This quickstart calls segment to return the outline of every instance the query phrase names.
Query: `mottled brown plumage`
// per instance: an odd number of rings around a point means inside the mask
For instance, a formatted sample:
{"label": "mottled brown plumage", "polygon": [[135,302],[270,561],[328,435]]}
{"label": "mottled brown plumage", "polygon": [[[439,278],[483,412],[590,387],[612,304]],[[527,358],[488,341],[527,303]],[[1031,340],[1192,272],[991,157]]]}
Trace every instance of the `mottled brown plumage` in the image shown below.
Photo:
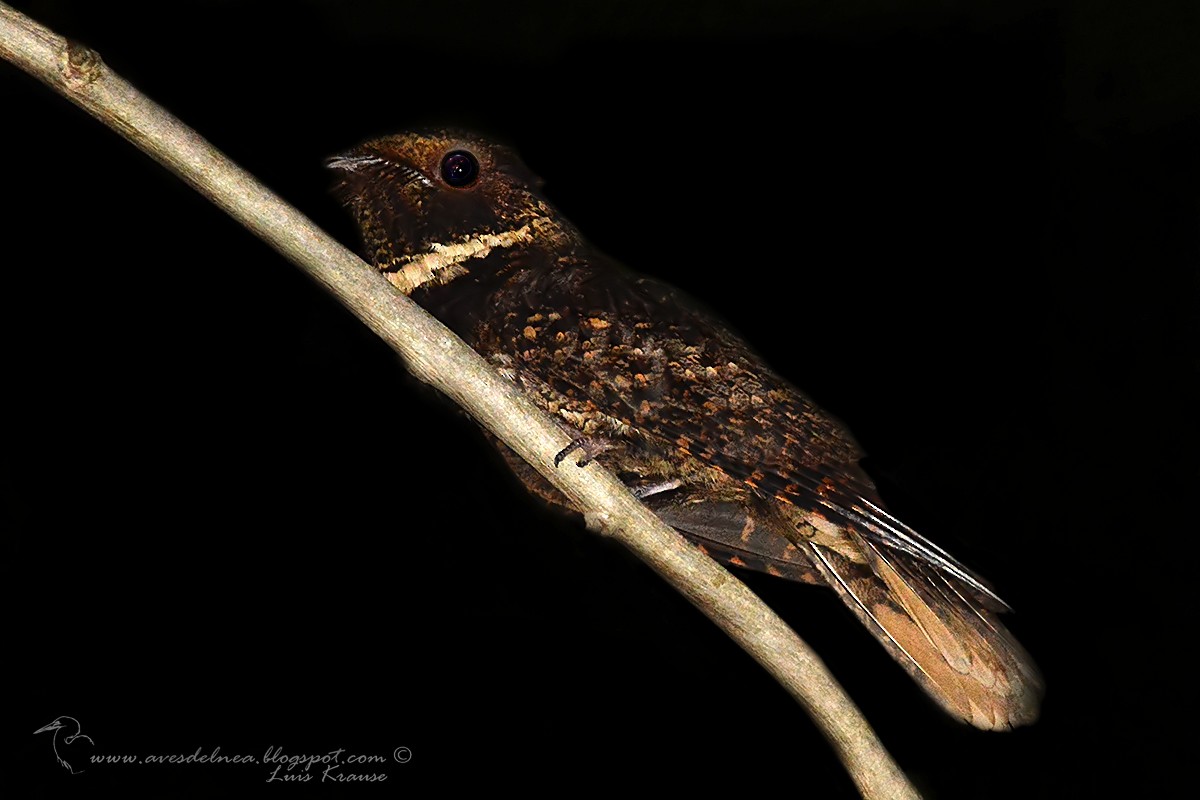
{"label": "mottled brown plumage", "polygon": [[[983,729],[1005,729],[1035,720],[1043,686],[1032,661],[995,617],[1005,606],[986,585],[944,552],[887,513],[871,481],[858,465],[860,449],[845,428],[769,367],[737,336],[670,286],[630,271],[595,250],[541,196],[539,182],[509,150],[473,136],[444,132],[402,134],[367,143],[328,162],[340,174],[336,190],[360,224],[368,257],[396,286],[436,314],[573,435],[581,464],[595,459],[619,475],[660,517],[723,561],[796,580],[830,585],[891,653],[947,711]],[[568,501],[502,445],[511,466],[531,489],[556,504]]]}

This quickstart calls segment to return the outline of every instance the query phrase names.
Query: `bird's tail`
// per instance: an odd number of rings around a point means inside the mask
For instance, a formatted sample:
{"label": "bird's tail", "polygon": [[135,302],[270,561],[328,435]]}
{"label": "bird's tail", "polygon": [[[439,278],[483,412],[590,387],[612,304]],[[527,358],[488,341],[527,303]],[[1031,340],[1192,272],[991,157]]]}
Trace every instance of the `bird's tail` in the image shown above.
{"label": "bird's tail", "polygon": [[[1035,722],[1044,686],[1031,657],[996,618],[1005,605],[975,577],[939,550],[942,557],[931,559],[924,554],[914,555],[912,547],[885,543],[883,538],[859,532],[859,526],[838,525],[845,537],[837,548],[825,546],[812,539],[805,541],[815,567],[866,627],[871,630],[893,656],[947,712],[981,729],[1003,730]],[[902,527],[906,539],[916,533]],[[896,525],[894,518],[875,508]],[[929,544],[920,538],[916,544]]]}

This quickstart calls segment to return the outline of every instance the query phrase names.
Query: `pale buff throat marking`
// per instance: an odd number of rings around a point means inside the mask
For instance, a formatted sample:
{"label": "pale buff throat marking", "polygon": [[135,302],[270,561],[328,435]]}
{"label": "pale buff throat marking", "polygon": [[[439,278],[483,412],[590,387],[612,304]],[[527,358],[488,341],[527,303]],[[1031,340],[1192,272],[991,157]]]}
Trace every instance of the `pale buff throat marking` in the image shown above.
{"label": "pale buff throat marking", "polygon": [[494,249],[505,248],[531,241],[534,234],[534,223],[528,223],[517,229],[496,234],[482,234],[468,239],[460,243],[448,244],[433,243],[429,252],[406,257],[395,262],[403,265],[399,269],[390,266],[384,276],[402,292],[407,295],[417,288],[431,282],[443,283],[463,272],[466,268],[452,269],[469,260],[487,257]]}

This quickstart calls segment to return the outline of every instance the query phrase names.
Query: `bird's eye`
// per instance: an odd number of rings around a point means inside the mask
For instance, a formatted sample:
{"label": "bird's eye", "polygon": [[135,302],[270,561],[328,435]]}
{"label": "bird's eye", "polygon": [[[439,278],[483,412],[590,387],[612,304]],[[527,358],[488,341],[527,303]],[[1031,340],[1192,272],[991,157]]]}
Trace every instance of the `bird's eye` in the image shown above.
{"label": "bird's eye", "polygon": [[444,181],[452,187],[460,188],[468,186],[478,178],[479,166],[477,160],[470,152],[463,150],[455,150],[445,155],[441,164],[441,174]]}

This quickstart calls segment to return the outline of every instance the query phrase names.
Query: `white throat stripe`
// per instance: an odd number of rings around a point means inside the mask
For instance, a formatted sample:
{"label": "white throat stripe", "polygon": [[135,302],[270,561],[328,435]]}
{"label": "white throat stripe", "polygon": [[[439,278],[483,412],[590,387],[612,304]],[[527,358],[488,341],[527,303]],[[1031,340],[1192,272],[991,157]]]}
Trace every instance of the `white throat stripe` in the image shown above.
{"label": "white throat stripe", "polygon": [[398,269],[392,267],[384,273],[386,278],[402,292],[407,295],[417,288],[435,280],[447,270],[471,259],[486,258],[495,248],[506,248],[531,240],[533,236],[530,223],[518,229],[494,234],[483,234],[470,238],[463,242],[446,245],[434,242],[429,252],[408,257],[398,263],[404,264]]}

